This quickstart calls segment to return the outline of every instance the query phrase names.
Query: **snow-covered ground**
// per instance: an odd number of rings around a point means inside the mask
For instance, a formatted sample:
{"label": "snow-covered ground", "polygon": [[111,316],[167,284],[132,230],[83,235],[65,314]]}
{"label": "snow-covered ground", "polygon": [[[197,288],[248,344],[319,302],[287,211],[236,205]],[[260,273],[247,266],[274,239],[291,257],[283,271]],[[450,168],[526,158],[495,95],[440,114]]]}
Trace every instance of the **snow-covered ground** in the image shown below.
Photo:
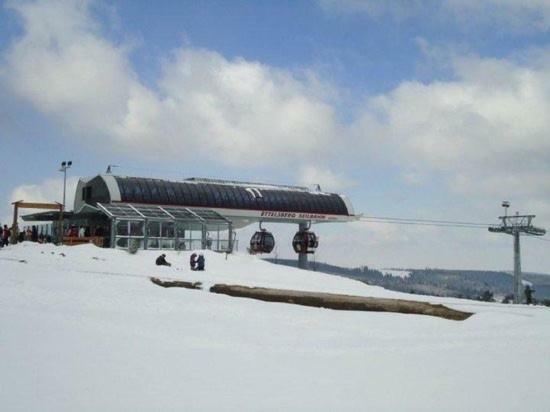
{"label": "snow-covered ground", "polygon": [[[26,243],[0,250],[0,410],[5,411],[230,411],[445,410],[519,410],[550,411],[550,308],[477,302],[448,298],[422,297],[385,290],[343,278],[274,265],[252,256],[206,253],[206,273],[190,272],[187,264],[190,252],[166,254],[173,267],[156,267],[153,262],[159,252],[141,251],[136,255],[92,246],[62,247]],[[337,311],[235,298],[208,293],[206,288],[213,283],[235,284],[423,300],[477,313],[463,323],[427,316],[385,313]],[[149,276],[204,282],[205,290],[165,289],[149,283]]]}

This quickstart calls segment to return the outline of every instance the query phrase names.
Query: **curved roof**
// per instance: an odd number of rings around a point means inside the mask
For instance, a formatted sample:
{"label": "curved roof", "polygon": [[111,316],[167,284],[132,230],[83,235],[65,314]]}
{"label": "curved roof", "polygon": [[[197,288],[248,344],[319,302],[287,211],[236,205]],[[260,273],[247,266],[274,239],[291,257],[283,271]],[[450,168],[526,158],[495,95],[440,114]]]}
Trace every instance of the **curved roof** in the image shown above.
{"label": "curved roof", "polygon": [[305,188],[295,187],[216,181],[216,183],[198,180],[190,180],[178,182],[149,178],[109,176],[109,180],[115,179],[118,190],[108,189],[111,193],[111,201],[133,203],[218,208],[286,212],[297,212],[348,216],[353,214],[342,197],[337,194],[309,191]]}

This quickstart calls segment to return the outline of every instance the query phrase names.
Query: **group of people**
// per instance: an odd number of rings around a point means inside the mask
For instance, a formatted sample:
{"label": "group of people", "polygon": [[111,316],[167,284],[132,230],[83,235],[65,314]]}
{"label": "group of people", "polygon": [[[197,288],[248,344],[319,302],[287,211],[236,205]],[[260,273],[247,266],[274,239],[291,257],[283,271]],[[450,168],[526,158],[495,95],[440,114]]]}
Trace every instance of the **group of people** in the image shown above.
{"label": "group of people", "polygon": [[205,265],[205,259],[203,255],[202,254],[196,255],[198,254],[194,253],[190,256],[190,267],[192,271],[204,271]]}
{"label": "group of people", "polygon": [[[205,259],[202,254],[192,253],[190,257],[190,267],[192,271],[205,271]],[[166,259],[166,254],[162,253],[156,260],[156,265],[163,266],[172,266]]]}
{"label": "group of people", "polygon": [[65,234],[65,236],[72,237],[89,237],[90,235],[90,228],[87,226],[82,226],[78,227],[75,225],[71,225],[67,230]]}
{"label": "group of people", "polygon": [[25,241],[29,241],[41,243],[50,243],[52,240],[50,235],[42,231],[42,226],[39,231],[39,228],[35,225],[23,228],[23,230],[19,232],[18,239],[19,242]]}
{"label": "group of people", "polygon": [[[29,241],[41,243],[48,243],[52,241],[51,236],[40,231],[39,231],[38,227],[34,225],[30,227],[25,227],[17,233],[17,242]],[[0,224],[0,247],[7,246],[11,241],[12,229],[5,224],[2,228]]]}

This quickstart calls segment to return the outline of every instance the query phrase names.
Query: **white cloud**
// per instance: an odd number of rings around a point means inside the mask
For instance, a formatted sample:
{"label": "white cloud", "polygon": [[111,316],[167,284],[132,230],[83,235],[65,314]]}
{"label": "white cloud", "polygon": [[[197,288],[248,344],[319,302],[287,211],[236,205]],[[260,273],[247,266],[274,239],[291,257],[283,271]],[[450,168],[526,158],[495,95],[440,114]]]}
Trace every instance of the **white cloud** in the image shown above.
{"label": "white cloud", "polygon": [[[49,178],[35,184],[24,184],[13,188],[7,199],[6,203],[0,204],[0,214],[3,224],[7,222],[11,223],[13,219],[13,211],[11,203],[17,201],[21,201],[43,203],[53,203],[55,202],[62,203],[63,195],[63,178]],[[78,181],[78,177],[68,177],[66,184],[66,210],[73,210],[75,192]],[[40,212],[42,210],[30,209],[22,209],[19,213],[20,215]]]}
{"label": "white cloud", "polygon": [[6,55],[3,79],[17,95],[71,129],[73,135],[95,145],[104,144],[136,154],[171,159],[201,155],[208,159],[215,158],[231,165],[260,164],[280,164],[295,158],[311,158],[322,154],[335,134],[334,110],[323,98],[325,87],[315,79],[242,59],[229,60],[214,52],[189,48],[177,50],[165,61],[162,75],[157,84],[158,90],[146,87],[140,82],[129,60],[127,48],[106,40],[91,15],[88,1],[47,1],[9,4],[22,17],[24,34],[12,44]]}
{"label": "white cloud", "polygon": [[546,0],[454,0],[432,1],[408,0],[319,0],[322,7],[329,12],[346,13],[364,13],[375,18],[388,15],[399,20],[420,16],[424,16],[431,21],[446,22],[449,18],[460,24],[466,29],[482,24],[494,26],[505,25],[507,29],[512,28],[519,31],[548,30],[550,26],[550,2]]}
{"label": "white cloud", "polygon": [[512,26],[516,29],[544,30],[545,31],[550,28],[550,2],[547,0],[446,0],[445,5],[448,11],[463,22],[473,19],[476,21],[491,20],[497,23],[505,23]]}
{"label": "white cloud", "polygon": [[320,185],[321,189],[325,191],[340,191],[354,185],[355,183],[342,175],[333,173],[330,169],[321,168],[313,165],[309,165],[302,168],[299,173],[299,184],[307,186]]}
{"label": "white cloud", "polygon": [[384,146],[387,150],[391,148],[394,159],[404,165],[405,178],[412,173],[436,173],[449,175],[453,189],[461,193],[468,194],[490,191],[499,195],[520,191],[527,195],[550,195],[550,119],[547,115],[550,111],[550,65],[523,65],[506,60],[487,59],[468,57],[459,59],[454,63],[456,80],[445,82],[435,81],[431,83],[405,82],[391,92],[372,99],[357,128],[363,130],[377,130],[376,137],[367,138],[368,147]]}
{"label": "white cloud", "polygon": [[[63,178],[50,178],[42,181],[41,183],[21,185],[13,189],[9,197],[10,203],[21,200],[28,202],[50,203],[57,202],[62,203],[63,195]],[[66,185],[66,210],[72,210],[74,202],[74,198],[76,187],[78,181],[78,177],[68,177]]]}

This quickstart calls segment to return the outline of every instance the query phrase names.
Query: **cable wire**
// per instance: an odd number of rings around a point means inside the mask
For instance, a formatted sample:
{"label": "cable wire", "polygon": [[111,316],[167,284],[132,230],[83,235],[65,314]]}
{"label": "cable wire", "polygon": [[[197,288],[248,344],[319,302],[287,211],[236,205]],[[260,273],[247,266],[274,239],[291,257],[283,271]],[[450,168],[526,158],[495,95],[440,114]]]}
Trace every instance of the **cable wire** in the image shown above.
{"label": "cable wire", "polygon": [[443,220],[427,219],[402,218],[388,217],[364,216],[359,219],[361,221],[375,223],[383,223],[394,224],[411,225],[445,227],[469,228],[486,229],[492,225],[490,224],[476,222],[454,221]]}

